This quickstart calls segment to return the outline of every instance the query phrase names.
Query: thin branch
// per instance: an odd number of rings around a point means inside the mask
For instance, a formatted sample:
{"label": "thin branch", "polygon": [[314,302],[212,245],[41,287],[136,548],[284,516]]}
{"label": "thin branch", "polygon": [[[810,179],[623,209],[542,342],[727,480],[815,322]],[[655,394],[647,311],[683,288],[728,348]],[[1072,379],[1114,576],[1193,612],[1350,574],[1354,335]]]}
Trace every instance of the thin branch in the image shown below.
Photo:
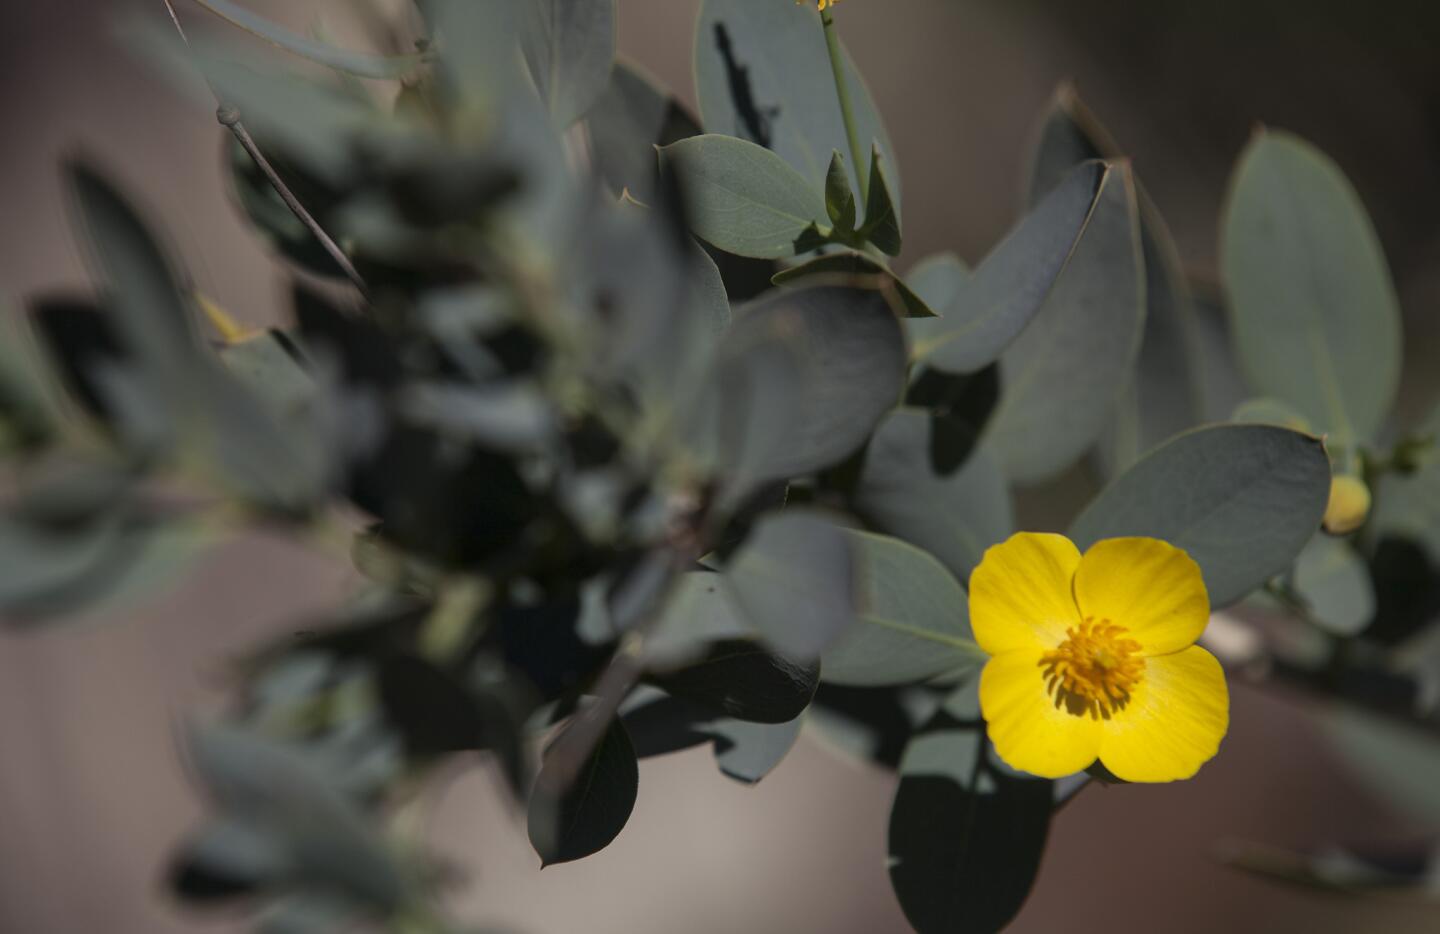
{"label": "thin branch", "polygon": [[[345,275],[365,298],[369,297],[369,288],[350,259],[296,197],[261,151],[242,122],[238,108],[224,100],[207,75],[206,79],[218,104],[216,115],[219,123],[228,129],[263,173],[273,189],[296,217],[318,241]],[[172,21],[187,49],[191,48],[188,37],[170,0],[162,0]]]}

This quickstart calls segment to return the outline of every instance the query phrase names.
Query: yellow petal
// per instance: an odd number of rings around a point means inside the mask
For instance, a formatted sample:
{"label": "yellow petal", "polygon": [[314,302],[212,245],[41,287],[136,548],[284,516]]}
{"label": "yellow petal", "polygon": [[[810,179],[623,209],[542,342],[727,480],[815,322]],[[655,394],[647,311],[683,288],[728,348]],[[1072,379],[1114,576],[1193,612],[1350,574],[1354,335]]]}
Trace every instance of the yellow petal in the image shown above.
{"label": "yellow petal", "polygon": [[1083,556],[1075,576],[1074,597],[1083,616],[1107,619],[1127,630],[1126,635],[1140,642],[1144,656],[1172,653],[1193,644],[1204,629],[1209,615],[1208,597],[1199,567],[1184,551],[1158,539],[1135,537],[1103,540],[1092,545]]}
{"label": "yellow petal", "polygon": [[1166,782],[1190,777],[1217,752],[1228,725],[1229,695],[1223,672],[1217,660],[1204,649],[1195,645],[1180,652],[1146,659],[1145,677],[1132,694],[1130,703],[1104,723],[1099,757],[1104,765],[1113,775],[1129,782]]}
{"label": "yellow petal", "polygon": [[1053,698],[1047,694],[1037,655],[1031,649],[1005,653],[991,658],[982,671],[979,689],[980,704],[989,735],[1000,758],[1013,768],[1048,778],[1057,778],[1083,770],[1093,764],[1100,750],[1103,722],[1056,708]]}
{"label": "yellow petal", "polygon": [[1080,620],[1072,593],[1072,581],[1081,556],[1074,544],[1060,534],[1020,532],[987,550],[970,578],[969,606],[972,630],[981,649],[992,655],[1020,648],[1053,648],[1066,638],[1066,629]]}

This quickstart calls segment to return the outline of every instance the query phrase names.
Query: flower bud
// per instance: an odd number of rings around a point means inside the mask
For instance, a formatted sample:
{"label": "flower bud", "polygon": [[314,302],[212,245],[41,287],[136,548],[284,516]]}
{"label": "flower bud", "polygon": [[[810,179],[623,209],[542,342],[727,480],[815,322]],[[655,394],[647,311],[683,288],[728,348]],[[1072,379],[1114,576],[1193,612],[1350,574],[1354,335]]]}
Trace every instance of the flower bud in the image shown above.
{"label": "flower bud", "polygon": [[1332,478],[1331,489],[1322,524],[1326,531],[1335,535],[1347,534],[1356,530],[1366,521],[1371,505],[1371,493],[1363,481],[1356,477],[1347,475],[1338,475]]}

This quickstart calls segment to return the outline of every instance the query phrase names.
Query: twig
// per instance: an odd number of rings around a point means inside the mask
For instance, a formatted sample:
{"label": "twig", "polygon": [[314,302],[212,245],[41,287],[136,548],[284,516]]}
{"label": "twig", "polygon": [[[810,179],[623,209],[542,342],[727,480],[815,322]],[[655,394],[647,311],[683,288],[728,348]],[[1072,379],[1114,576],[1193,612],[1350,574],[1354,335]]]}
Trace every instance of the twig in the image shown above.
{"label": "twig", "polygon": [[[296,197],[261,151],[243,124],[237,107],[225,101],[207,77],[207,81],[218,103],[216,115],[218,122],[229,130],[266,177],[271,186],[290,210],[317,240],[361,294],[368,299],[370,293],[367,285],[349,258]],[[187,49],[191,48],[187,35],[170,0],[162,0],[171,19]]]}

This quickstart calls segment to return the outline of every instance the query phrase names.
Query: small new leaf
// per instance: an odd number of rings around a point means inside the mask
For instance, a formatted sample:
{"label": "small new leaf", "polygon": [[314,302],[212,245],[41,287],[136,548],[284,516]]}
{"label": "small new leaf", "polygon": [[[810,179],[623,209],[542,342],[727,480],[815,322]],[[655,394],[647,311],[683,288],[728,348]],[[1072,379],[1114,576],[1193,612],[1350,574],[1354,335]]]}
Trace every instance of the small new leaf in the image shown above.
{"label": "small new leaf", "polygon": [[878,144],[873,144],[868,195],[866,207],[865,224],[860,233],[866,240],[890,256],[898,255],[903,247],[899,216],[891,192],[884,163],[884,158]]}
{"label": "small new leaf", "polygon": [[827,173],[825,191],[827,213],[833,224],[837,233],[844,235],[853,234],[857,217],[855,200],[850,181],[841,152],[834,151]]}

